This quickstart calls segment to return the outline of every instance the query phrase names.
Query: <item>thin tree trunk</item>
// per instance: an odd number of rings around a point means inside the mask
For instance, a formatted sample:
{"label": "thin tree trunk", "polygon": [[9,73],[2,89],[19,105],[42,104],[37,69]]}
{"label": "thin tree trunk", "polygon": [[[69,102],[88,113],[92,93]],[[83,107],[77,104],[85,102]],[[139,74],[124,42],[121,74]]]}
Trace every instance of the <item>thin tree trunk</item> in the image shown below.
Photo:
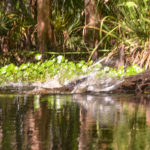
{"label": "thin tree trunk", "polygon": [[[98,12],[97,5],[95,0],[84,0],[85,10],[85,26],[83,30],[83,37],[85,45],[87,48],[88,49],[93,48],[91,49],[95,48],[96,43],[95,42],[99,40],[99,32],[94,29],[94,27],[99,27],[100,18],[100,13]],[[96,60],[98,55],[98,51],[96,50],[93,57],[91,58],[94,60]]]}
{"label": "thin tree trunk", "polygon": [[54,37],[52,26],[50,22],[51,14],[51,4],[50,0],[37,0],[37,30],[38,46],[39,52],[44,53],[44,51],[46,51],[53,46]]}

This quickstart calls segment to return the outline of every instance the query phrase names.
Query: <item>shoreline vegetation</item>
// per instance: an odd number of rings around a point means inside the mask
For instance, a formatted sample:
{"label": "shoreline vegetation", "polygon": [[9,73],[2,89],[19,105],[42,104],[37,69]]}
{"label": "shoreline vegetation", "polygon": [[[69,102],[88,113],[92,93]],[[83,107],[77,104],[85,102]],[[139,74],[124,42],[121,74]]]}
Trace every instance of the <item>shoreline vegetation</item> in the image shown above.
{"label": "shoreline vegetation", "polygon": [[[38,93],[44,93],[69,92],[71,93],[76,85],[81,83],[86,80],[86,82],[84,88],[87,88],[86,85],[90,85],[101,86],[99,82],[99,79],[107,82],[107,80],[112,78],[112,80],[117,79],[115,84],[113,81],[114,86],[117,82],[117,80],[125,79],[126,78],[130,78],[130,76],[134,76],[146,70],[141,68],[136,65],[129,66],[124,69],[123,65],[118,69],[103,65],[100,62],[94,63],[91,61],[88,63],[82,60],[77,63],[75,63],[66,59],[61,55],[57,56],[56,58],[52,58],[43,62],[41,61],[42,55],[38,54],[34,56],[37,61],[37,63],[28,63],[17,66],[13,64],[10,64],[0,68],[0,82],[2,89],[6,84],[7,86],[8,87],[14,85],[13,89],[17,88],[17,86],[21,85],[22,87],[27,85],[32,87],[33,86],[46,89],[44,90],[40,89],[33,92]],[[83,93],[87,90],[79,88],[78,93]],[[93,76],[94,79],[90,79],[90,76]],[[91,81],[88,81],[88,77],[89,79]],[[90,74],[95,74],[93,75]],[[96,88],[95,91],[96,93]]]}
{"label": "shoreline vegetation", "polygon": [[97,76],[102,76],[106,74],[110,76],[111,77],[115,77],[120,78],[127,77],[133,75],[135,75],[144,71],[145,69],[140,68],[137,64],[130,66],[128,66],[125,70],[123,66],[122,65],[119,69],[108,67],[110,66],[104,66],[100,63],[94,63],[91,61],[87,64],[84,60],[77,62],[79,63],[74,63],[73,61],[69,61],[66,59],[61,55],[55,58],[50,59],[45,61],[44,62],[40,61],[42,55],[38,53],[35,57],[35,59],[39,60],[37,63],[28,63],[22,64],[19,66],[17,66],[13,64],[5,65],[6,66],[0,68],[0,74],[1,78],[0,79],[0,83],[13,82],[34,82],[38,81],[43,82],[49,79],[56,78],[57,78],[60,83],[64,84],[72,81],[77,79],[81,76],[87,75],[91,73],[93,71],[97,72]]}
{"label": "shoreline vegetation", "polygon": [[[63,0],[23,0],[25,1],[3,0],[0,3],[0,56],[0,85],[12,83],[30,83],[39,82],[43,83],[50,79],[56,79],[60,85],[66,85],[82,78],[90,76],[92,73],[96,72],[96,76],[101,77],[107,76],[108,78],[114,78],[128,80],[130,84],[123,85],[128,86],[131,84],[135,91],[143,91],[148,85],[149,77],[142,74],[144,80],[135,75],[150,68],[150,5],[150,1],[146,0],[113,0],[115,1],[107,0],[73,0],[69,1]],[[133,75],[140,81],[135,80],[135,85],[129,78]],[[104,57],[106,58],[104,63],[95,63]],[[110,61],[109,65],[107,65],[106,61]]]}

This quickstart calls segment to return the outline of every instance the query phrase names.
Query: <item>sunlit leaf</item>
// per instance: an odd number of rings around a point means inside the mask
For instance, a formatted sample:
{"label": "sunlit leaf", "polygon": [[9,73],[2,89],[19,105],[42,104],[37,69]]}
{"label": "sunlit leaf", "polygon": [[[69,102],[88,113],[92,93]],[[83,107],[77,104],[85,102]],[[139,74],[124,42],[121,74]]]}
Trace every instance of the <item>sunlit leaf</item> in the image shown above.
{"label": "sunlit leaf", "polygon": [[42,56],[43,55],[39,53],[35,55],[35,59],[37,60],[41,60]]}
{"label": "sunlit leaf", "polygon": [[131,7],[135,7],[136,5],[134,2],[130,1],[128,2],[126,2],[125,5],[130,8]]}
{"label": "sunlit leaf", "polygon": [[57,57],[57,61],[59,65],[61,63],[64,62],[65,59],[63,59],[65,58],[61,55]]}

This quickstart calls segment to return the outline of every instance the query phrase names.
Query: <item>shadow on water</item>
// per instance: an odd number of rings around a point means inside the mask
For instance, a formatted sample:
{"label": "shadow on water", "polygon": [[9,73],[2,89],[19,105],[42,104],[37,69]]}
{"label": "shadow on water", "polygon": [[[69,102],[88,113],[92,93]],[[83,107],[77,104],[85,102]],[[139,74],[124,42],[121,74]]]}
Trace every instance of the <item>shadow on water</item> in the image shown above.
{"label": "shadow on water", "polygon": [[39,95],[22,95],[0,94],[0,149],[3,150],[150,150],[150,104],[148,96],[143,96],[137,97],[133,95],[112,95],[108,94],[94,95],[46,95],[43,96]]}

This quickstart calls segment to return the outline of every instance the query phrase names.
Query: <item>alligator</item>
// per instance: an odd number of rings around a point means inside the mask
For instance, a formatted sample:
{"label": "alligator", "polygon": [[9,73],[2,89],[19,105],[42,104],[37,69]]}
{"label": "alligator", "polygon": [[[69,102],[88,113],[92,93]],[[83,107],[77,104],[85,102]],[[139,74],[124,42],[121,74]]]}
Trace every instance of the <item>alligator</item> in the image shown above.
{"label": "alligator", "polygon": [[108,76],[107,75],[96,78],[96,72],[95,74],[93,73],[85,77],[78,79],[60,87],[54,88],[43,88],[36,91],[37,93],[39,92],[40,94],[51,93],[88,93],[86,92],[95,93],[103,92],[116,93],[135,93],[139,94],[146,93],[150,93],[150,70],[145,70],[147,71],[138,74],[127,77],[121,78],[123,79],[112,78]]}
{"label": "alligator", "polygon": [[0,87],[1,94],[2,92],[9,93],[7,92],[15,93],[34,94],[51,94],[49,93],[56,94],[63,94],[86,93],[112,92],[119,93],[150,93],[150,70],[148,70],[144,72],[133,76],[125,77],[121,79],[113,78],[106,75],[105,76],[97,77],[95,72],[88,75],[80,78],[76,80],[72,81],[67,84],[63,85],[59,84],[57,80],[51,80],[47,82],[43,83],[30,83],[26,84],[16,83],[8,84]]}

